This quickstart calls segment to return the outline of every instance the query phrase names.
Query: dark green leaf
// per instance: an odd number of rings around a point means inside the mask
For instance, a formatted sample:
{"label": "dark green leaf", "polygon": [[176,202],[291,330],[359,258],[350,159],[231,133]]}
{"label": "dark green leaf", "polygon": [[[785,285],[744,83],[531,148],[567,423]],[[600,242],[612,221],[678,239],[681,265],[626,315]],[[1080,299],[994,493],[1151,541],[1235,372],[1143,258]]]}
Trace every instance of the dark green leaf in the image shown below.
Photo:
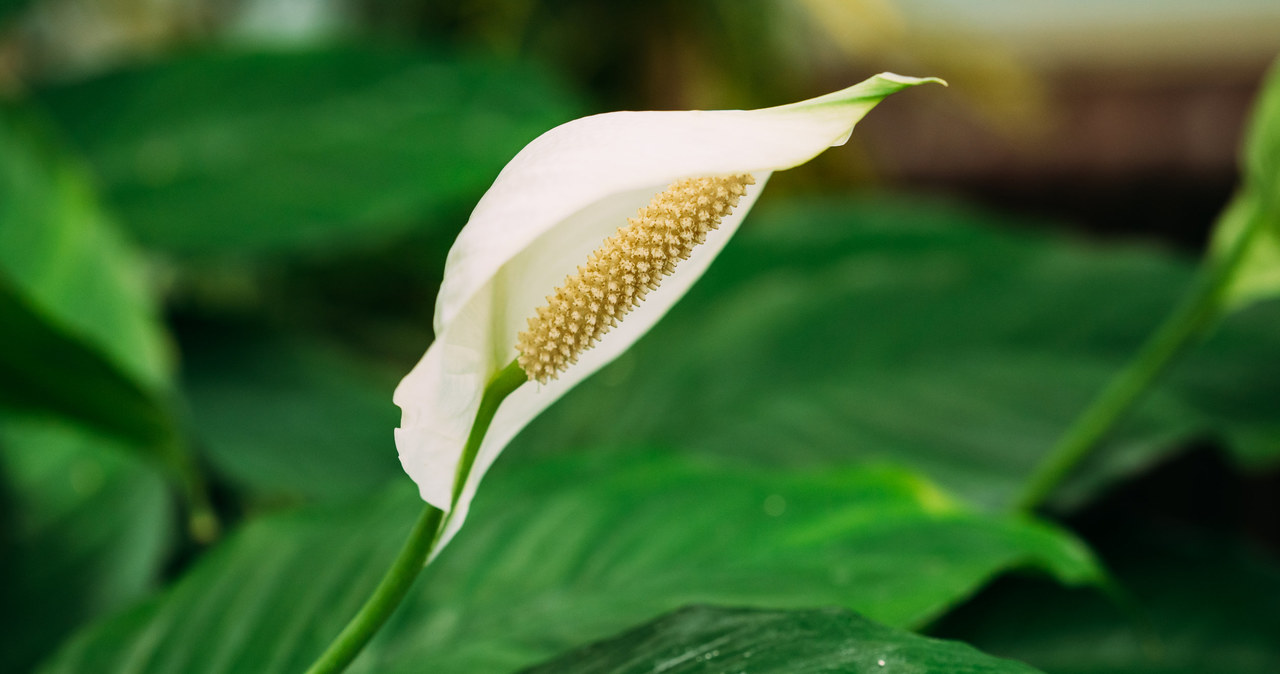
{"label": "dark green leaf", "polygon": [[173,524],[172,504],[162,481],[156,472],[111,442],[65,425],[0,420],[0,578],[0,671],[23,672],[81,623],[116,610],[151,588],[158,577]]}
{"label": "dark green leaf", "polygon": [[396,49],[352,46],[313,51],[202,53],[43,92],[41,98],[92,161],[124,223],[145,243],[184,255],[251,255],[275,251],[379,242],[427,221],[438,227],[442,214],[460,216],[445,226],[453,228],[509,158],[537,134],[574,116],[577,104],[542,71],[525,64]]}
{"label": "dark green leaf", "polygon": [[396,458],[391,430],[398,424],[398,412],[390,400],[396,376],[374,370],[343,354],[307,343],[307,339],[247,333],[204,326],[184,342],[184,378],[193,421],[205,455],[218,470],[241,485],[261,493],[316,497],[355,496],[404,475]]}
{"label": "dark green leaf", "polygon": [[1132,592],[1132,606],[1118,605],[1088,590],[1070,590],[1029,582],[1000,584],[946,620],[937,631],[953,638],[963,638],[986,650],[1032,663],[1048,671],[1066,674],[1271,674],[1280,670],[1280,565],[1242,547],[1239,543],[1217,537],[1176,541],[1155,539],[1147,533],[1136,534],[1108,559],[1121,583]]}
{"label": "dark green leaf", "polygon": [[[770,465],[837,465],[888,460],[914,466],[971,503],[1006,506],[1040,457],[1164,316],[1192,277],[1189,263],[1138,245],[1097,248],[1051,236],[1002,232],[989,215],[937,204],[896,201],[809,200],[804,203],[764,205],[684,300],[637,346],[537,419],[508,451],[511,456],[531,456],[575,446],[620,446],[649,442]],[[1221,432],[1233,439],[1251,438],[1247,452],[1255,458],[1280,455],[1273,410],[1280,400],[1280,334],[1274,329],[1280,307],[1272,304],[1229,322],[1215,339],[1191,355],[1109,442],[1103,461],[1063,494],[1082,498],[1118,474],[1140,468],[1192,435]],[[1227,391],[1232,405],[1214,398]]]}
{"label": "dark green leaf", "polygon": [[990,657],[962,643],[932,639],[880,625],[847,610],[829,609],[794,611],[770,611],[691,606],[613,638],[574,651],[542,665],[524,671],[528,674],[719,674],[725,672],[751,672],[755,674],[955,674],[1004,673],[1033,674],[1036,670],[1017,662]]}
{"label": "dark green leaf", "polygon": [[262,518],[230,535],[160,597],[78,635],[41,672],[127,671],[136,672],[301,672],[363,603],[403,541],[421,504],[407,490],[398,490],[359,505],[330,506]]}
{"label": "dark green leaf", "polygon": [[93,347],[57,329],[22,300],[0,275],[0,341],[0,406],[25,413],[68,416],[118,436],[135,439],[148,445],[165,441],[171,432],[170,421],[154,397]]}
{"label": "dark green leaf", "polygon": [[[886,468],[805,473],[733,469],[660,453],[620,455],[603,452],[522,466],[500,465],[486,482],[467,527],[422,578],[422,582],[351,672],[415,672],[427,665],[438,672],[506,672],[690,603],[749,604],[776,609],[840,604],[892,625],[915,625],[936,615],[1008,567],[1034,567],[1071,583],[1090,582],[1098,574],[1087,551],[1064,532],[1029,519],[972,513],[910,474]],[[373,506],[323,510],[262,519],[246,527],[190,573],[160,602],[86,633],[49,671],[115,670],[127,659],[141,672],[298,671],[319,652],[373,586],[421,505],[407,484]]]}
{"label": "dark green leaf", "polygon": [[145,442],[154,442],[168,424],[166,410],[160,401],[169,378],[170,356],[167,340],[145,286],[140,260],[119,240],[102,215],[79,170],[41,141],[41,129],[16,112],[0,109],[0,313],[4,314],[0,366],[5,372],[0,400],[24,408],[69,415]]}

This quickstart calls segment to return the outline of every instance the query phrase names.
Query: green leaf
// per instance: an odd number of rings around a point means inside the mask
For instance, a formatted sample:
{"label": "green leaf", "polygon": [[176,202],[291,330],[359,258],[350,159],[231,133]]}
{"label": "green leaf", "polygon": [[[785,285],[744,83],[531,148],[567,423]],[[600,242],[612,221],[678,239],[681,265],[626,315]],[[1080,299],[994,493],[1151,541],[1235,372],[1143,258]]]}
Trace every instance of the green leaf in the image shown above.
{"label": "green leaf", "polygon": [[261,518],[231,534],[160,596],[80,633],[38,672],[126,671],[135,672],[301,672],[351,617],[373,588],[407,534],[421,505],[408,490],[394,490],[360,504],[318,507]]}
{"label": "green leaf", "polygon": [[0,420],[0,578],[0,671],[25,671],[80,624],[118,609],[149,591],[159,577],[174,519],[173,507],[163,482],[155,472],[117,444],[73,427],[47,422]]}
{"label": "green leaf", "polygon": [[917,673],[1011,673],[1030,674],[1037,671],[1023,664],[986,655],[962,643],[928,638],[884,626],[844,609],[825,609],[798,611],[773,611],[691,606],[610,639],[581,648],[540,666],[524,670],[525,674],[649,674],[656,671],[673,674],[705,674],[749,671],[755,674],[880,674],[886,672]]}
{"label": "green leaf", "polygon": [[40,127],[15,111],[0,109],[0,312],[5,316],[0,363],[6,374],[0,399],[28,408],[72,416],[144,442],[154,442],[168,422],[162,398],[170,376],[170,348],[144,280],[140,261],[107,224],[79,169],[43,141]]}
{"label": "green leaf", "polygon": [[1239,192],[1219,218],[1213,234],[1212,248],[1216,259],[1226,258],[1242,236],[1250,236],[1230,283],[1223,295],[1223,301],[1230,308],[1238,308],[1263,300],[1280,296],[1280,60],[1276,60],[1262,85],[1243,147],[1243,178]]}
{"label": "green leaf", "polygon": [[398,412],[390,400],[396,376],[365,365],[340,352],[310,344],[306,339],[203,326],[184,340],[184,383],[192,418],[204,455],[221,474],[260,494],[311,497],[353,497],[404,475],[396,458],[391,430],[398,424]]}
{"label": "green leaf", "polygon": [[[1039,568],[1069,583],[1093,582],[1099,573],[1087,551],[1069,535],[1049,525],[1019,516],[996,516],[970,512],[914,476],[891,468],[806,472],[732,469],[667,453],[596,453],[526,465],[501,463],[486,482],[467,527],[426,572],[417,588],[350,671],[359,672],[419,671],[428,664],[438,672],[506,672],[691,603],[747,604],[776,609],[840,604],[892,625],[917,625],[943,611],[1004,570],[1017,567]],[[374,504],[264,518],[244,528],[184,578],[159,602],[85,633],[46,671],[116,670],[127,660],[140,672],[298,671],[316,656],[370,591],[422,505],[406,484]]]}
{"label": "green leaf", "polygon": [[131,438],[148,445],[165,442],[171,434],[171,420],[157,403],[153,393],[144,389],[114,363],[90,345],[59,330],[15,293],[0,274],[0,325],[4,326],[0,341],[0,406],[26,414],[67,416],[119,437]]}
{"label": "green leaf", "polygon": [[1041,583],[1008,583],[997,585],[945,620],[936,632],[969,641],[988,651],[1030,662],[1048,671],[1064,674],[1198,674],[1205,672],[1240,674],[1271,674],[1280,670],[1280,612],[1280,564],[1232,541],[1217,536],[1204,538],[1156,536],[1146,532],[1133,535],[1108,562],[1131,595],[1132,606],[1117,605],[1088,590],[1066,590]]}
{"label": "green leaf", "polygon": [[[1150,248],[1131,245],[1102,248],[1046,234],[1018,233],[997,227],[1002,221],[982,212],[915,200],[807,200],[762,205],[696,287],[637,346],[543,414],[506,452],[511,457],[545,455],[567,447],[660,444],[762,465],[834,466],[884,461],[910,465],[970,503],[1006,508],[1041,456],[1165,315],[1193,275],[1188,262]],[[1219,432],[1234,440],[1247,438],[1250,457],[1280,456],[1280,437],[1272,411],[1280,398],[1280,337],[1275,330],[1278,306],[1268,305],[1229,321],[1212,341],[1191,355],[1108,442],[1101,461],[1062,494],[1082,500],[1118,476],[1144,467],[1189,438]],[[1224,391],[1236,405],[1215,402]]]}
{"label": "green leaf", "polygon": [[543,72],[525,63],[356,45],[309,51],[200,53],[41,92],[39,97],[91,159],[124,223],[147,245],[188,256],[213,255],[256,256],[302,248],[333,250],[343,246],[382,242],[422,224],[439,227],[446,216],[462,216],[513,153],[542,131],[575,116],[578,104]]}

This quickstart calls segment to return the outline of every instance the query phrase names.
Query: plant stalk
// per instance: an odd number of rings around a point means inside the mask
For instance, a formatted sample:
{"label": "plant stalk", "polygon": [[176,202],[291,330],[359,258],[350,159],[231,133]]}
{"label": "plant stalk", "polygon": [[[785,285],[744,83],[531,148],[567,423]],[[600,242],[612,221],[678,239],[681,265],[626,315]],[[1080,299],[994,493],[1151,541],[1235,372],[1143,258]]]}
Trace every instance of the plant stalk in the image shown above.
{"label": "plant stalk", "polygon": [[1223,296],[1251,245],[1263,230],[1265,209],[1259,204],[1253,208],[1244,229],[1224,254],[1207,262],[1183,300],[1143,345],[1129,364],[1114,377],[1059,440],[1033,473],[1017,502],[1018,509],[1029,510],[1039,506],[1070,473],[1133,408],[1180,354],[1207,334],[1221,316],[1223,309]]}
{"label": "plant stalk", "polygon": [[[401,603],[434,549],[447,519],[441,510],[428,504],[424,508],[403,547],[371,596],[342,631],[308,670],[306,674],[332,674],[345,670]],[[528,379],[523,371],[514,361],[493,377],[487,385],[460,460],[452,492],[450,513],[457,503],[488,429],[501,402]]]}

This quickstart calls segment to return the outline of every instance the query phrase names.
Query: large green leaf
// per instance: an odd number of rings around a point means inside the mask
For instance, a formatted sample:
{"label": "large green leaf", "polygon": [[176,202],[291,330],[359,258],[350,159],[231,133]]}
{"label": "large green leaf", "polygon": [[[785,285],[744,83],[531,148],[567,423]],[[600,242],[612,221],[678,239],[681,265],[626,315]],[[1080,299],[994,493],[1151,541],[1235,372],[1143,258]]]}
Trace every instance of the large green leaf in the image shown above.
{"label": "large green leaf", "polygon": [[69,415],[150,443],[162,435],[168,417],[161,399],[170,375],[170,356],[167,339],[145,284],[141,263],[105,221],[79,169],[42,140],[42,129],[15,111],[0,109],[0,310],[6,319],[0,329],[0,365],[6,374],[0,399],[24,408]]}
{"label": "large green leaf", "polygon": [[[883,200],[809,200],[802,204],[764,204],[688,296],[631,351],[569,394],[533,424],[507,451],[512,456],[532,456],[576,446],[620,446],[649,442],[770,465],[837,465],[888,460],[912,465],[972,503],[1006,506],[1042,455],[1168,311],[1193,275],[1188,262],[1147,247],[1118,245],[1102,248],[1049,235],[1007,232],[989,214],[937,204]],[[1231,319],[1213,340],[1190,356],[1109,442],[1101,460],[1059,496],[1081,499],[1118,474],[1143,467],[1185,438],[1220,433],[1254,460],[1280,456],[1280,434],[1273,412],[1280,399],[1280,334],[1274,329],[1280,307],[1272,303]]]}
{"label": "large green leaf", "polygon": [[351,46],[309,51],[205,52],[41,92],[41,99],[93,162],[122,221],[147,244],[186,255],[221,254],[249,255],[298,248],[334,247],[381,241],[443,214],[464,213],[512,155],[540,132],[575,115],[578,105],[541,70],[526,64],[387,48]]}
{"label": "large green leaf", "polygon": [[[352,669],[356,672],[486,672],[506,672],[691,603],[747,604],[778,609],[840,604],[892,625],[913,625],[932,618],[1006,568],[1037,567],[1069,583],[1091,582],[1098,574],[1086,550],[1062,531],[1024,517],[983,515],[964,509],[915,476],[889,468],[802,472],[731,469],[667,453],[598,453],[525,465],[501,463],[486,483],[467,527],[425,574],[420,585]],[[127,661],[136,672],[298,671],[322,649],[373,586],[421,505],[407,483],[371,505],[306,511],[261,519],[234,535],[159,601],[83,634],[47,671],[120,670]]]}
{"label": "large green leaf", "polygon": [[404,475],[397,460],[391,430],[397,425],[398,412],[390,400],[396,377],[362,364],[339,352],[310,344],[306,338],[204,325],[188,332],[183,344],[185,357],[183,377],[193,423],[204,454],[215,468],[241,486],[269,496],[337,497],[358,495]]}
{"label": "large green leaf", "polygon": [[408,489],[389,490],[362,503],[304,509],[259,519],[228,536],[159,597],[83,632],[38,671],[51,672],[118,671],[139,672],[301,672],[348,620],[372,590],[406,536],[421,505]]}
{"label": "large green leaf", "polygon": [[1182,540],[1161,540],[1145,532],[1132,535],[1107,561],[1131,594],[1130,605],[1117,605],[1088,590],[1071,591],[1041,583],[1002,583],[951,616],[937,629],[940,633],[972,642],[988,651],[1024,660],[1052,672],[1066,674],[1271,674],[1280,670],[1280,564],[1221,536]]}
{"label": "large green leaf", "polygon": [[1031,674],[1037,671],[1021,663],[990,657],[962,643],[927,638],[881,625],[851,612],[841,609],[778,611],[691,606],[612,638],[574,651],[542,665],[524,671],[528,674],[706,674],[749,671],[755,674],[879,674],[887,672],[906,674],[970,674],[991,673]]}
{"label": "large green leaf", "polygon": [[151,588],[159,576],[173,522],[172,504],[164,484],[155,471],[112,442],[75,428],[51,422],[0,420],[0,578],[0,671],[23,672],[80,624],[120,608]]}

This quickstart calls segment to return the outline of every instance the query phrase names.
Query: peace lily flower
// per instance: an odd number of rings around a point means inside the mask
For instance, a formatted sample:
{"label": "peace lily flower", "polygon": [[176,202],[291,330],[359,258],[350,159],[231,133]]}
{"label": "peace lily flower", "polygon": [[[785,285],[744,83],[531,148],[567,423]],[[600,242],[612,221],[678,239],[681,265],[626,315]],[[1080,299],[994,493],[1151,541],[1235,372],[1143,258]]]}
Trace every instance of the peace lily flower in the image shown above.
{"label": "peace lily flower", "polygon": [[[502,450],[526,424],[568,390],[630,347],[689,289],[733,235],[773,171],[794,167],[847,140],[856,122],[889,94],[935,80],[884,73],[841,91],[794,104],[752,111],[615,112],[582,118],[554,128],[529,144],[505,167],[479,203],[449,253],[434,316],[435,342],[395,391],[394,400],[404,413],[395,437],[403,467],[419,486],[422,499],[449,514],[433,555],[459,530],[481,478]],[[462,456],[488,383],[500,373],[509,378],[517,360],[523,372],[497,408],[468,473]],[[453,493],[461,460],[466,478],[458,495]]]}

